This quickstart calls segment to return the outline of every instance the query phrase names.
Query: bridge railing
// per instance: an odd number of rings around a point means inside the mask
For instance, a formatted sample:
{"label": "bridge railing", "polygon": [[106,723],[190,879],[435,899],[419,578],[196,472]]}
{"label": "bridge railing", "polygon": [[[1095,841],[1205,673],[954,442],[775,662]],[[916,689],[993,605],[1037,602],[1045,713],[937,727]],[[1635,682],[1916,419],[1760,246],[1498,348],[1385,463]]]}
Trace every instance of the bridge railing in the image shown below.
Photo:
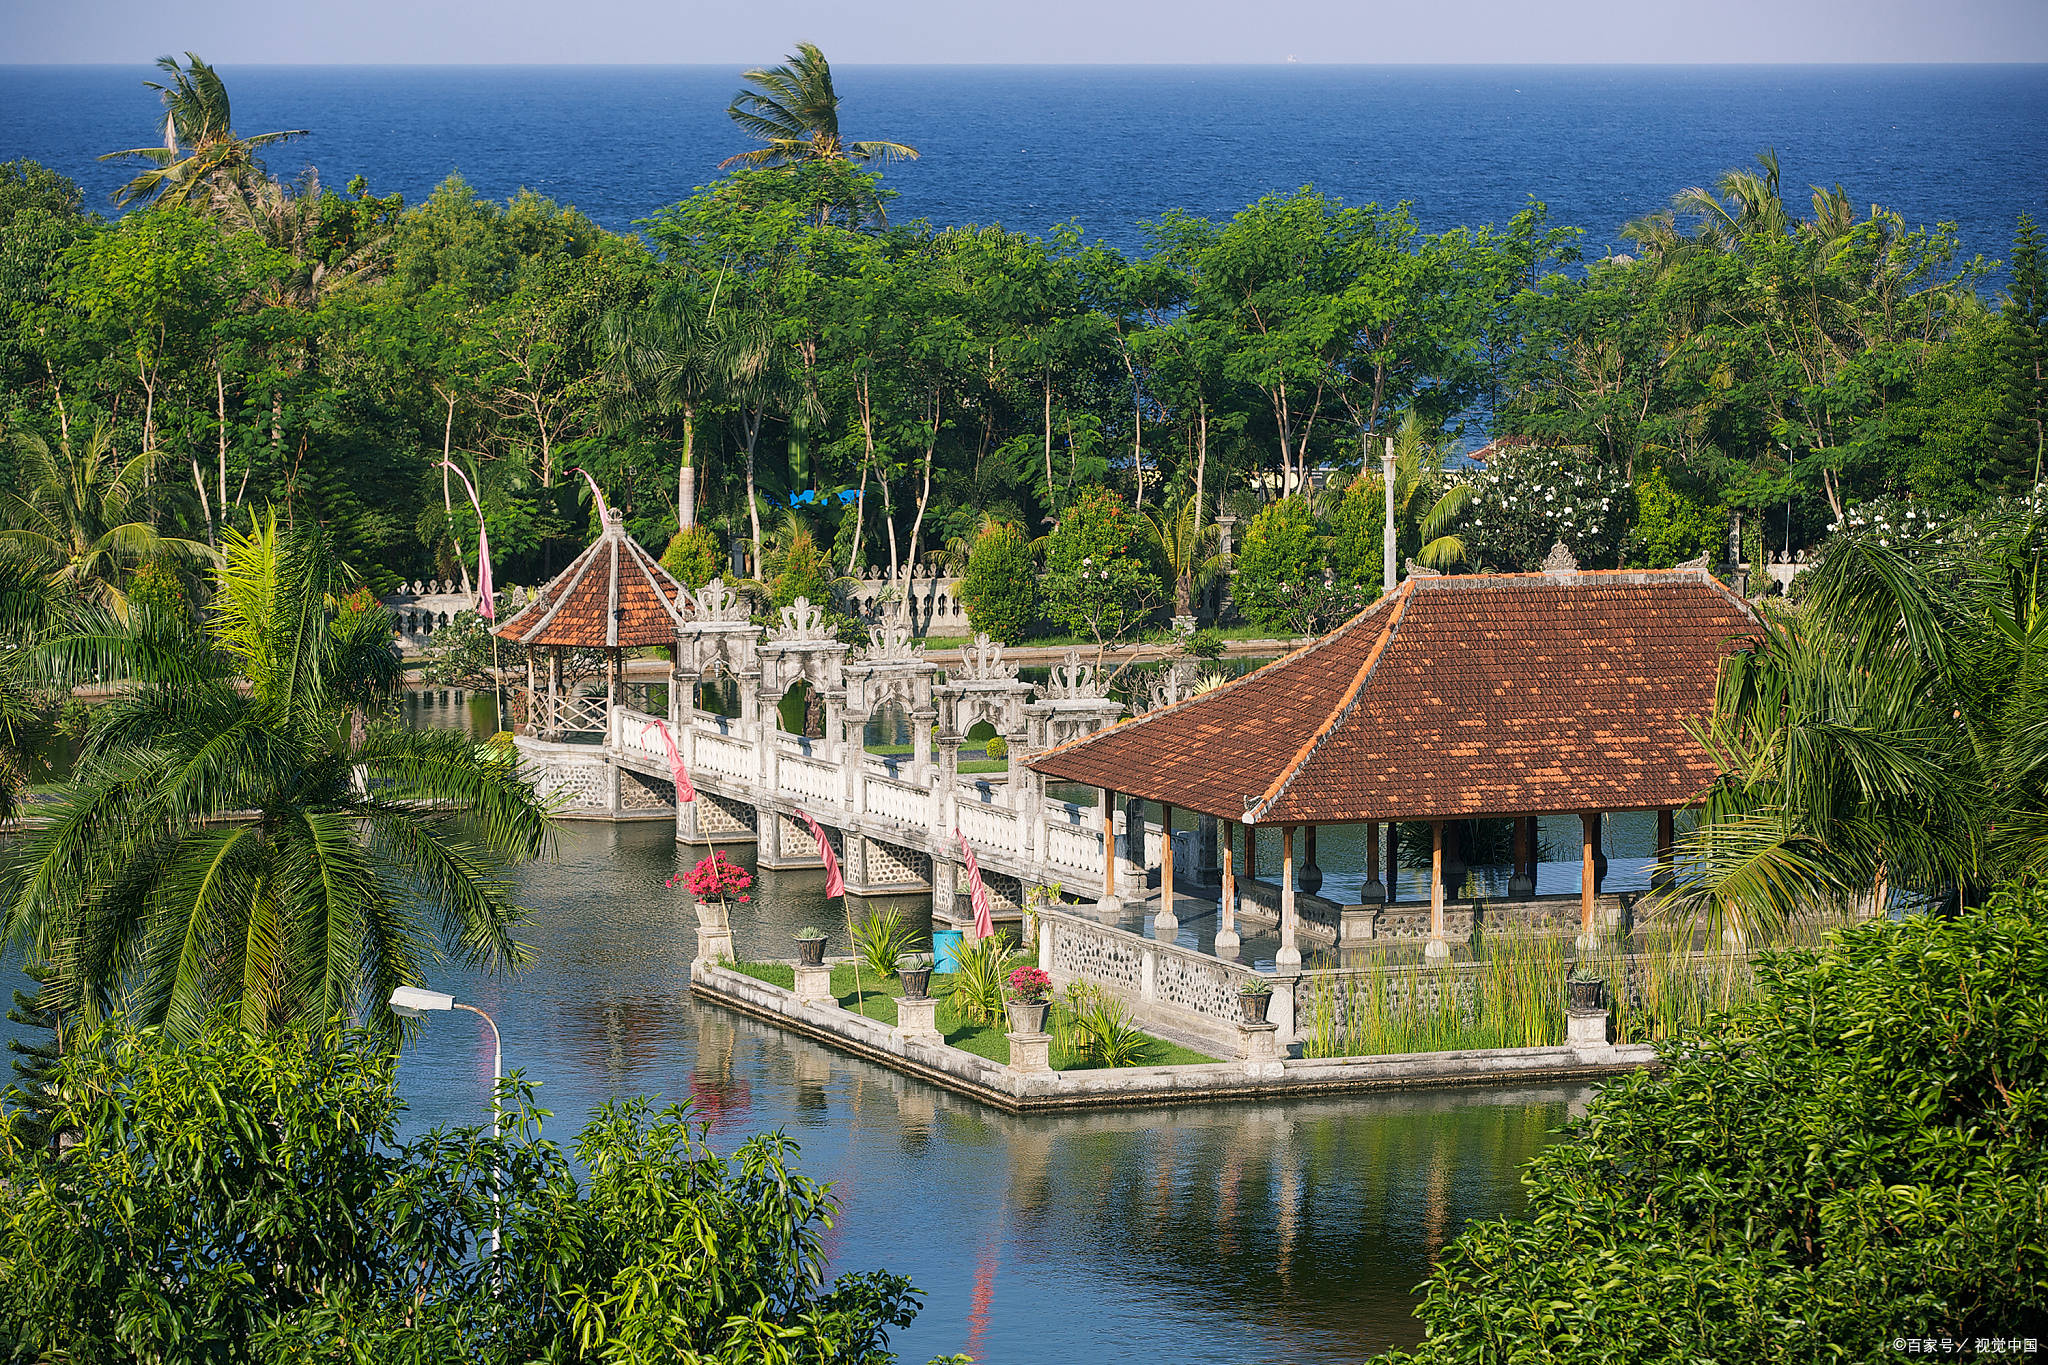
{"label": "bridge railing", "polygon": [[700,728],[695,732],[694,751],[697,766],[710,773],[740,781],[753,781],[757,771],[753,745],[744,739]]}
{"label": "bridge railing", "polygon": [[661,738],[658,728],[666,719],[624,707],[614,707],[611,712],[610,743],[624,753],[664,765],[668,763],[668,751]]}
{"label": "bridge railing", "polygon": [[1025,851],[1024,828],[1016,813],[1004,808],[960,801],[956,806],[956,819],[959,830],[970,842],[982,847],[1020,854]]}
{"label": "bridge railing", "polygon": [[1283,1029],[1292,1025],[1291,979],[1266,977],[1249,967],[1047,907],[1038,910],[1039,965],[1051,975],[1057,988],[1078,980],[1103,987],[1127,1002],[1140,1022],[1160,1022],[1234,1049],[1243,1017],[1239,994],[1244,983],[1263,979],[1276,995],[1285,995]]}
{"label": "bridge railing", "polygon": [[785,746],[778,749],[776,765],[777,786],[780,794],[820,805],[837,806],[844,801],[844,779],[838,766],[826,760],[807,755],[798,747]]}
{"label": "bridge railing", "polygon": [[899,821],[918,829],[928,829],[932,823],[931,796],[927,790],[915,785],[886,778],[868,771],[865,775],[865,807],[870,814]]}

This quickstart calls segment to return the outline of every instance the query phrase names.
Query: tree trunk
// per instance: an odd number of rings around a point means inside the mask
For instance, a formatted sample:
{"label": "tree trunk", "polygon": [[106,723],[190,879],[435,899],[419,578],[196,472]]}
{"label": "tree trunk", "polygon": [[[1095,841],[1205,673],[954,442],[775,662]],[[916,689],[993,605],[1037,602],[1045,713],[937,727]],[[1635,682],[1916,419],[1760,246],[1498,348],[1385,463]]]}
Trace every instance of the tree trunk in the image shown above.
{"label": "tree trunk", "polygon": [[1044,374],[1044,462],[1047,487],[1048,510],[1057,512],[1058,503],[1054,490],[1054,478],[1052,462],[1052,383],[1049,368]]}
{"label": "tree trunk", "polygon": [[908,552],[911,563],[915,564],[921,528],[930,496],[933,464],[936,444],[940,430],[942,411],[942,395],[935,389],[931,396],[931,414],[927,446],[923,460],[923,481],[917,505],[917,513],[909,535]]}
{"label": "tree trunk", "polygon": [[764,412],[762,405],[756,403],[745,425],[745,484],[752,539],[755,578],[764,578],[763,539],[756,493],[756,444]]}
{"label": "tree trunk", "polygon": [[[443,395],[447,401],[447,411],[444,424],[443,475],[444,512],[452,537],[452,499],[450,483],[452,456],[452,424],[456,406],[456,397],[452,389]],[[474,592],[465,556],[460,553],[460,545],[457,541],[457,558],[464,597],[472,597]]]}

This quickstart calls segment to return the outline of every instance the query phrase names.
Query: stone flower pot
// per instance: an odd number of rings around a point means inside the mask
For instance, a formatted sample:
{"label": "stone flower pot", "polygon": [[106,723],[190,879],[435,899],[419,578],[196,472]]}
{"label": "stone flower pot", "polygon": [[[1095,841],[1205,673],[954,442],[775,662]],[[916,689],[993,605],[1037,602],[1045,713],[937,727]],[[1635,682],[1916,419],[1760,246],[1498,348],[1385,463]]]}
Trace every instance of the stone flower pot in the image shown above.
{"label": "stone flower pot", "polygon": [[1268,1010],[1271,998],[1270,992],[1251,993],[1243,992],[1239,997],[1243,1021],[1247,1024],[1261,1024],[1267,1022]]}
{"label": "stone flower pot", "polygon": [[1007,1008],[1011,1032],[1023,1034],[1037,1034],[1045,1032],[1045,1026],[1050,1007],[1050,1002],[1029,1003],[1018,1001],[1008,1001]]}
{"label": "stone flower pot", "polygon": [[1568,1009],[1573,1012],[1598,1012],[1606,1007],[1606,984],[1603,979],[1595,977],[1582,977],[1575,975],[1566,980]]}
{"label": "stone flower pot", "polygon": [[694,906],[698,927],[708,929],[724,929],[729,927],[729,914],[727,906],[722,899],[716,900],[699,899]]}
{"label": "stone flower pot", "polygon": [[898,973],[906,999],[923,1000],[927,997],[932,969],[930,964],[906,965],[899,964]]}
{"label": "stone flower pot", "polygon": [[823,961],[826,939],[822,937],[815,938],[799,938],[795,940],[800,965],[816,967],[823,965]]}

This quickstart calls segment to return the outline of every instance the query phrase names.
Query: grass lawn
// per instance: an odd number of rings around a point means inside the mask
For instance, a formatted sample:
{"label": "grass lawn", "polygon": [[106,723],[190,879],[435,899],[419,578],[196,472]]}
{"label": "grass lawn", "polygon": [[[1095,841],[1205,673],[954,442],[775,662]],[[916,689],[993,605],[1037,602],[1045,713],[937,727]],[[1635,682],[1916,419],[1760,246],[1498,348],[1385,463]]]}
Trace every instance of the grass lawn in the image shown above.
{"label": "grass lawn", "polygon": [[[950,999],[951,974],[933,974],[930,993],[940,1001],[935,1021],[947,1044],[1005,1066],[1009,1061],[1009,1049],[1004,1026],[993,1027],[961,1018]],[[896,1000],[902,997],[902,983],[894,977],[879,983],[863,969],[858,991],[852,964],[834,964],[830,987],[840,1006],[893,1027],[897,1022]],[[1209,1063],[1219,1060],[1146,1034],[1143,1056],[1137,1065],[1180,1065]],[[787,963],[734,961],[728,965],[744,974],[788,990],[794,988],[794,968]],[[1055,1070],[1093,1069],[1093,1063],[1084,1057],[1054,1056]]]}

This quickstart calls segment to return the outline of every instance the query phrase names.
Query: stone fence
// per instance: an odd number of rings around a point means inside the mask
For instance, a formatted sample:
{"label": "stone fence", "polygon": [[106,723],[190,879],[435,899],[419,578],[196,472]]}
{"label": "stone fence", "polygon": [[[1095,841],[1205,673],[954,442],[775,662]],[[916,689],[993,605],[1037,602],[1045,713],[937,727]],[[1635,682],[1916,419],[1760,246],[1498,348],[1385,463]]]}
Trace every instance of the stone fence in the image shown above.
{"label": "stone fence", "polygon": [[1282,1042],[1289,1037],[1293,1022],[1293,979],[1268,977],[1248,967],[1090,920],[1070,911],[1044,907],[1036,911],[1039,965],[1051,976],[1056,990],[1078,981],[1103,987],[1130,1006],[1138,1024],[1195,1038],[1216,1047],[1236,1048],[1243,1019],[1239,993],[1244,983],[1263,979],[1273,992],[1268,1019],[1278,1025]]}

